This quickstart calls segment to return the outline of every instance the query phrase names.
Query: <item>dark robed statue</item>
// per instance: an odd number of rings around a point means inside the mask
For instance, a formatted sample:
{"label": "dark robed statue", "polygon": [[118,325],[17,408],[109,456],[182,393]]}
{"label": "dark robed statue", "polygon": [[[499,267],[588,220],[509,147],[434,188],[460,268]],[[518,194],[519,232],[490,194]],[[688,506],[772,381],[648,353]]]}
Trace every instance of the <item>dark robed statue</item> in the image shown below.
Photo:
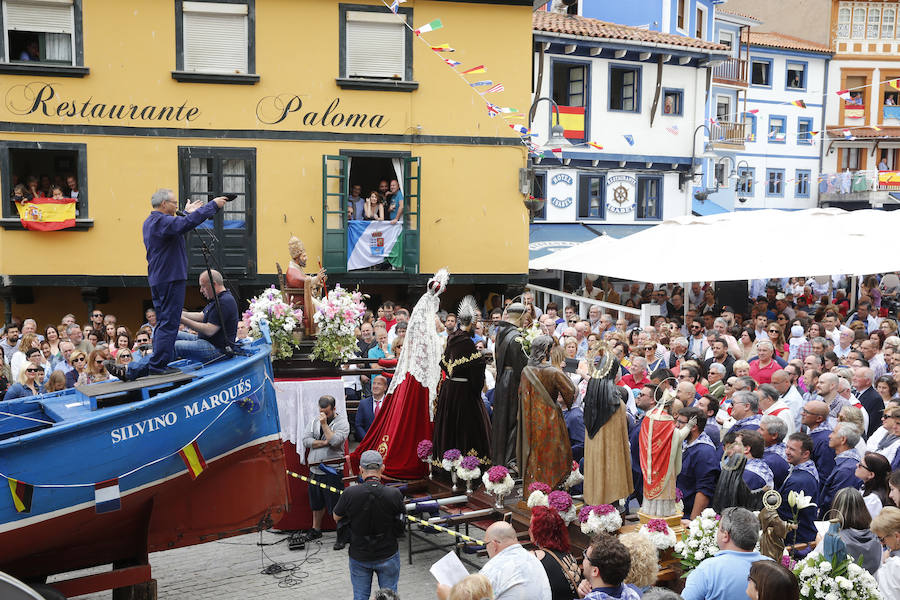
{"label": "dark robed statue", "polygon": [[525,308],[524,304],[516,302],[509,305],[506,310],[506,319],[497,323],[495,347],[496,380],[493,397],[492,432],[492,454],[491,458],[493,465],[510,466],[516,458],[516,435],[519,404],[518,399],[518,392],[522,371],[529,359],[522,349],[520,328]]}

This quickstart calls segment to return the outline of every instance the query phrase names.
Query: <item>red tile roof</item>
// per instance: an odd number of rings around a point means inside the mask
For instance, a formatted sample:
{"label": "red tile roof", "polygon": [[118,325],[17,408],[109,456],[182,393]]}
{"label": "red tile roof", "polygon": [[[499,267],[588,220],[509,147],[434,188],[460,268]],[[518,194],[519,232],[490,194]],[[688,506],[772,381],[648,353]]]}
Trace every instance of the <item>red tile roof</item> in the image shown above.
{"label": "red tile roof", "polygon": [[831,53],[831,49],[827,46],[792,36],[778,33],[762,32],[756,32],[751,30],[749,34],[749,40],[751,45],[767,47],[797,50],[810,52]]}
{"label": "red tile roof", "polygon": [[761,22],[758,18],[752,15],[733,10],[716,7],[716,14],[722,14],[735,16],[756,21]]}
{"label": "red tile roof", "polygon": [[699,39],[658,32],[634,27],[610,23],[585,17],[540,11],[535,11],[533,15],[533,29],[537,31],[610,40],[617,40],[640,43],[645,42],[683,47],[687,49],[702,50],[728,50],[725,46]]}

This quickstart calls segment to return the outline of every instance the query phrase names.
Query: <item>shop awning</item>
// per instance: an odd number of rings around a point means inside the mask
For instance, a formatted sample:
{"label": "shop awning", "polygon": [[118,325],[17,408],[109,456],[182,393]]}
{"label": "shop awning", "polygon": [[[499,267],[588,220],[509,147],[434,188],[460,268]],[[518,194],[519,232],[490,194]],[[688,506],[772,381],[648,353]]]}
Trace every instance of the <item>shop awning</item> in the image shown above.
{"label": "shop awning", "polygon": [[716,203],[709,200],[706,200],[702,202],[693,197],[692,202],[692,214],[699,216],[706,216],[730,212],[729,210]]}
{"label": "shop awning", "polygon": [[542,256],[592,240],[604,234],[614,238],[620,238],[645,229],[650,225],[612,224],[551,223],[535,223],[530,226],[529,253],[529,260],[533,260]]}

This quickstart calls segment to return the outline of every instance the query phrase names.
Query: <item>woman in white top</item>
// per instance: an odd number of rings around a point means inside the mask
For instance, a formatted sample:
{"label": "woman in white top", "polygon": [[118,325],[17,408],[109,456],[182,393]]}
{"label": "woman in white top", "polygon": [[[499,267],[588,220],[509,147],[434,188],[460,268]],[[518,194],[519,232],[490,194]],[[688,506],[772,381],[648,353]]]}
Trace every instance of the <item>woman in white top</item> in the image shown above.
{"label": "woman in white top", "polygon": [[10,360],[10,366],[14,380],[18,381],[21,370],[28,361],[26,356],[25,351],[31,348],[40,348],[37,335],[29,333],[22,336],[19,341],[16,351],[12,356]]}
{"label": "woman in white top", "polygon": [[[893,507],[885,507],[881,512],[872,522],[871,529],[888,549],[890,551],[900,550],[900,509]],[[900,557],[891,557],[886,552],[886,559],[876,573],[876,579],[882,595],[885,600],[900,600]]]}

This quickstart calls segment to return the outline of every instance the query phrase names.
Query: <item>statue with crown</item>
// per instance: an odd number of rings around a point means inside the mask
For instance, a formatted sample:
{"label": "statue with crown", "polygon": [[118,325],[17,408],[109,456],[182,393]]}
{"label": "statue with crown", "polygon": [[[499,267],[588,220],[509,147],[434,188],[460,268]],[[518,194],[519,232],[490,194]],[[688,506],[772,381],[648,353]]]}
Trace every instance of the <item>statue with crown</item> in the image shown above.
{"label": "statue with crown", "polygon": [[[325,269],[320,267],[316,274],[310,275],[306,274],[307,255],[304,245],[300,239],[292,235],[288,242],[288,248],[291,258],[284,279],[284,284],[282,288],[286,300],[293,308],[302,308],[303,318],[303,331],[305,335],[310,336],[315,335],[317,328],[313,318],[315,312],[314,299],[321,296],[327,280]],[[281,273],[281,266],[277,265],[279,276]]]}

